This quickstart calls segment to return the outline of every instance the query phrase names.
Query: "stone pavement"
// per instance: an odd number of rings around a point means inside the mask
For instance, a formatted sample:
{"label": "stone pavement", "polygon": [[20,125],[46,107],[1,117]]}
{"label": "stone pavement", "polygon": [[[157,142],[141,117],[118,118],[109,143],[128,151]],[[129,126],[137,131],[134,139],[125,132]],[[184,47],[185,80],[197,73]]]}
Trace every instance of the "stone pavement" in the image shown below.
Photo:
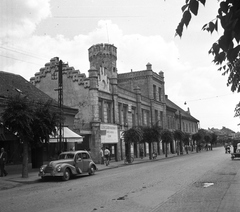
{"label": "stone pavement", "polygon": [[[18,164],[20,165],[6,165],[5,169],[8,173],[8,175],[4,177],[0,177],[0,191],[2,187],[7,187],[3,185],[9,182],[22,183],[33,183],[39,181],[40,177],[38,175],[38,167],[37,169],[33,169],[31,168],[31,164],[29,164],[28,171],[28,178],[22,178],[22,164]],[[131,164],[124,164],[124,161],[110,161],[109,167],[103,164],[97,164],[97,168],[98,168],[97,172],[106,170],[116,168],[123,166],[134,165],[141,163],[144,163],[153,162],[157,161],[170,158],[175,157],[178,155],[176,154],[168,154],[168,157],[166,158],[165,155],[161,154],[162,155],[158,155],[156,159],[152,160],[149,159],[149,157],[144,157],[143,159],[137,158],[135,158],[133,163]],[[186,156],[185,152],[184,154],[179,156]],[[196,152],[190,152],[190,154],[194,153]]]}

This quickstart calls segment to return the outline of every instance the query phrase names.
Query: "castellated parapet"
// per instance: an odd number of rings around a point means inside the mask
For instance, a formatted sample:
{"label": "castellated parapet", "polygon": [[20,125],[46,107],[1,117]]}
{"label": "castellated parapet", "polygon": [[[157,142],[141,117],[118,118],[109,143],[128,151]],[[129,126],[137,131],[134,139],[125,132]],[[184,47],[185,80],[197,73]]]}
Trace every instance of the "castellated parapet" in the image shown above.
{"label": "castellated parapet", "polygon": [[91,62],[94,58],[95,57],[99,55],[100,54],[102,55],[114,57],[115,60],[117,60],[117,49],[114,45],[108,44],[97,44],[92,46],[88,49],[89,55],[89,61]]}
{"label": "castellated parapet", "polygon": [[[45,78],[47,74],[50,74],[51,76],[51,80],[57,81],[58,79],[58,69],[59,59],[58,57],[54,57],[49,62],[45,64],[45,67],[40,68],[40,71],[34,74],[36,75],[30,79],[30,82],[34,85],[35,85],[40,82],[42,78]],[[63,63],[62,68],[62,74],[63,76],[66,75],[66,78],[72,78],[73,83],[74,82],[76,82],[80,85],[84,85],[84,87],[89,87],[89,80],[84,73],[80,73],[80,71],[75,69],[74,67],[68,67],[70,66],[66,63]]]}
{"label": "castellated parapet", "polygon": [[92,46],[88,49],[89,55],[90,69],[95,69],[99,71],[100,71],[101,68],[104,68],[106,71],[108,78],[116,78],[117,76],[117,70],[116,66],[117,56],[117,49],[114,45],[108,44],[97,44]]}

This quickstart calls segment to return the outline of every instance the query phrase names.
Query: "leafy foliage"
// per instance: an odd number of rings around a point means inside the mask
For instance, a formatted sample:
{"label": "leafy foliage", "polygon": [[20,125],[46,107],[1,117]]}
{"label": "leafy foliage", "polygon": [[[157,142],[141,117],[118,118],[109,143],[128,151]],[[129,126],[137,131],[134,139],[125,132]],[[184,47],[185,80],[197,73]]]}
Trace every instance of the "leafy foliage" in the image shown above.
{"label": "leafy foliage", "polygon": [[214,144],[218,143],[217,142],[217,135],[214,133],[212,133],[212,139],[211,143]]}
{"label": "leafy foliage", "polygon": [[14,97],[9,98],[9,100],[6,108],[2,114],[2,117],[4,126],[8,128],[12,133],[17,135],[20,137],[24,138],[28,137],[29,138],[33,137],[32,131],[31,129],[32,125],[31,125],[34,119],[34,114],[33,103],[28,101],[26,97],[21,98],[20,96],[16,96],[16,97],[12,98]]}
{"label": "leafy foliage", "polygon": [[189,145],[190,138],[190,134],[188,133],[184,133],[183,141],[184,145]]}
{"label": "leafy foliage", "polygon": [[[149,158],[152,159],[152,150],[151,146],[153,145],[150,145],[154,142],[159,142],[161,133],[161,130],[162,128],[156,125],[155,125],[151,127],[147,126],[142,128],[143,135],[142,140],[141,142],[147,142],[149,145]],[[154,149],[154,146],[153,147]]]}
{"label": "leafy foliage", "polygon": [[[231,90],[234,91],[240,92],[240,58],[239,54],[240,48],[239,44],[240,40],[240,0],[223,0],[219,2],[219,6],[218,13],[215,19],[204,25],[202,29],[211,33],[219,30],[219,23],[223,29],[223,33],[217,41],[213,43],[211,49],[209,50],[209,54],[212,54],[214,58],[213,61],[216,65],[220,65],[219,71],[223,71],[223,75],[228,74],[228,80],[227,85],[231,86]],[[184,24],[187,28],[192,18],[192,14],[198,16],[199,4],[200,2],[204,7],[207,0],[186,0],[182,8],[183,15],[181,20],[176,30],[176,35],[182,36]]]}
{"label": "leafy foliage", "polygon": [[164,129],[161,133],[161,137],[162,141],[165,145],[165,157],[167,157],[167,144],[172,142],[173,140],[173,134],[170,130],[166,129]]}
{"label": "leafy foliage", "polygon": [[137,143],[141,141],[142,139],[143,134],[141,129],[137,127],[132,127],[134,128],[131,128],[127,130],[123,131],[122,135],[124,139],[125,142],[128,143]]}
{"label": "leafy foliage", "polygon": [[184,135],[182,131],[180,130],[176,130],[173,132],[173,136],[174,140],[178,140],[181,141],[183,139]]}
{"label": "leafy foliage", "polygon": [[2,114],[3,122],[4,126],[8,128],[11,132],[17,135],[23,139],[28,140],[29,144],[33,144],[37,142],[40,143],[44,140],[49,140],[49,135],[56,132],[56,126],[60,119],[59,115],[54,110],[52,107],[52,102],[50,101],[44,103],[42,102],[33,102],[25,97],[17,96],[9,98],[7,106]]}
{"label": "leafy foliage", "polygon": [[58,115],[52,109],[51,102],[44,103],[31,101],[26,97],[21,97],[19,94],[18,96],[10,97],[7,104],[5,109],[2,114],[3,124],[7,129],[18,136],[23,144],[23,158],[22,177],[28,177],[28,145],[30,144],[31,146],[38,145],[42,143],[43,139],[48,139],[50,134],[56,130],[55,128],[59,121]]}
{"label": "leafy foliage", "polygon": [[161,134],[161,138],[163,143],[169,143],[173,141],[173,133],[169,130],[166,129],[162,131]]}
{"label": "leafy foliage", "polygon": [[204,137],[204,139],[206,143],[210,143],[212,139],[212,138],[210,134],[206,134]]}
{"label": "leafy foliage", "polygon": [[159,128],[155,126],[151,127],[145,126],[147,127],[143,127],[142,130],[143,133],[142,142],[152,143],[154,142],[158,142],[160,137],[160,128]]}
{"label": "leafy foliage", "polygon": [[35,108],[34,115],[34,119],[32,125],[32,129],[34,136],[34,140],[33,140],[36,145],[40,144],[44,141],[48,141],[49,139],[49,135],[51,134],[55,134],[56,132],[56,124],[60,121],[60,117],[58,113],[55,112],[53,107],[52,106],[52,102],[50,101],[48,101],[44,103],[43,102],[39,102],[37,107]]}
{"label": "leafy foliage", "polygon": [[192,139],[194,142],[195,140],[197,144],[199,144],[202,138],[201,134],[198,132],[192,135]]}

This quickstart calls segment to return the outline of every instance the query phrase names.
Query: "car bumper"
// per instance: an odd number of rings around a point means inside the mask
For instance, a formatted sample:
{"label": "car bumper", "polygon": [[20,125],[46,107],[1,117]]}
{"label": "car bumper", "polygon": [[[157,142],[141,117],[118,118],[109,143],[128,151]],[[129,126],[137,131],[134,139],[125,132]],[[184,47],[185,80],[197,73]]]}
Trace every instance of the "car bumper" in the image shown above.
{"label": "car bumper", "polygon": [[52,171],[54,172],[39,172],[38,176],[42,177],[49,176],[53,176],[51,177],[57,176],[55,177],[62,176],[63,176],[63,172],[56,172]]}

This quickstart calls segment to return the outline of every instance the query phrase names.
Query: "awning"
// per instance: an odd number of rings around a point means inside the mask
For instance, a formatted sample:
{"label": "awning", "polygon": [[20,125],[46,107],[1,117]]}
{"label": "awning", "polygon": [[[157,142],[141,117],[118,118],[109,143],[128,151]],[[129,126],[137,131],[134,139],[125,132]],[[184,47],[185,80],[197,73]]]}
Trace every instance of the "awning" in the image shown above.
{"label": "awning", "polygon": [[[62,130],[62,138],[63,142],[76,142],[80,143],[83,142],[83,137],[80,135],[79,135],[71,130],[67,127],[63,127]],[[50,136],[49,142],[51,143],[56,142],[60,141],[59,140],[59,129],[57,129],[57,132],[55,136]]]}

